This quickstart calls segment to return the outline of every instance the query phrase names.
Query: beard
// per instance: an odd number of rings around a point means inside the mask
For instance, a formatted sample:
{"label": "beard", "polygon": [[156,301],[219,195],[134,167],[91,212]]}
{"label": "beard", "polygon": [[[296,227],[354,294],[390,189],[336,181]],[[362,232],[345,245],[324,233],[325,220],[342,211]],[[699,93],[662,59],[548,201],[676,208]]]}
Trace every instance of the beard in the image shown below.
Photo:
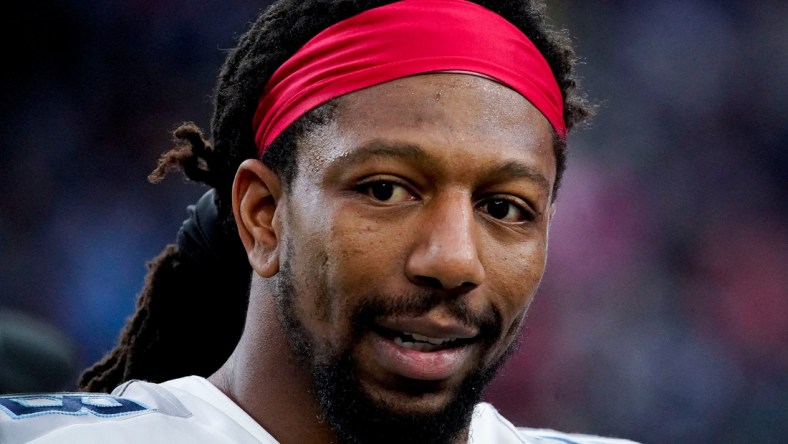
{"label": "beard", "polygon": [[[304,327],[300,320],[296,304],[297,293],[289,260],[282,264],[277,281],[276,302],[280,322],[299,362],[311,373],[314,392],[320,407],[320,419],[329,426],[342,444],[430,443],[435,444],[448,444],[457,442],[463,433],[467,433],[475,406],[481,399],[483,391],[506,360],[518,348],[519,340],[515,339],[502,356],[489,365],[480,364],[467,374],[447,402],[437,410],[425,412],[404,412],[384,400],[370,395],[361,384],[352,350],[355,343],[369,328],[377,317],[397,315],[418,316],[443,303],[456,318],[470,325],[476,325],[480,332],[479,339],[487,349],[502,336],[500,316],[491,309],[483,313],[474,313],[458,298],[451,298],[432,292],[421,292],[396,298],[368,297],[350,314],[351,340],[341,347],[324,346],[333,350],[321,353],[319,343]],[[424,384],[411,384],[402,391],[414,397],[438,389],[437,383],[423,380]],[[317,301],[328,301],[331,296],[325,285],[319,291]],[[324,304],[319,304],[318,310],[331,310]]]}

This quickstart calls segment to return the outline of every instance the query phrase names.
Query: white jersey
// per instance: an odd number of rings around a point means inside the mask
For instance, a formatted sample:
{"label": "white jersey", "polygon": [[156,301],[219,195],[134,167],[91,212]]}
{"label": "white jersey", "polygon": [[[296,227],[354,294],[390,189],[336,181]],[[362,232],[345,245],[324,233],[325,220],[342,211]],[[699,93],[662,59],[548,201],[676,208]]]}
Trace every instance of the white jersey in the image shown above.
{"label": "white jersey", "polygon": [[[118,387],[112,394],[69,393],[1,396],[0,401],[0,444],[32,443],[37,444],[87,443],[204,444],[277,444],[276,439],[222,392],[204,378],[191,376],[156,384],[138,381],[132,381]],[[581,444],[623,444],[629,441],[583,435],[565,434],[550,430],[517,428],[504,418],[489,404],[481,403],[475,409],[470,430],[469,443],[479,444],[483,443],[518,444],[526,443]]]}

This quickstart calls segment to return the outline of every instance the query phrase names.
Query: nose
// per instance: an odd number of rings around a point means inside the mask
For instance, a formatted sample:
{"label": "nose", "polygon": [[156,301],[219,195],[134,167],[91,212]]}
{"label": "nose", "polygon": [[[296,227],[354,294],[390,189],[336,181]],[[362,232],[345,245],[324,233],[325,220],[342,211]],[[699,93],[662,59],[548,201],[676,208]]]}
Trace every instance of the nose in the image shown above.
{"label": "nose", "polygon": [[416,243],[410,253],[406,265],[406,272],[410,280],[418,284],[440,289],[466,292],[480,285],[484,281],[485,271],[479,256],[474,207],[467,196],[457,195],[434,200],[428,204],[417,231]]}

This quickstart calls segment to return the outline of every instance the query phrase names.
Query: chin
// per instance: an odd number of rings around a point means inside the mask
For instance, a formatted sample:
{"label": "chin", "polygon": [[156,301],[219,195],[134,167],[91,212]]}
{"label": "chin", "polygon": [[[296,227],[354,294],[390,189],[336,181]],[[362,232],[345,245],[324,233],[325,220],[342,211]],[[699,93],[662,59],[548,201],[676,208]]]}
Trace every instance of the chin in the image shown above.
{"label": "chin", "polygon": [[397,387],[367,386],[350,372],[344,382],[334,385],[329,397],[323,397],[321,404],[324,418],[337,435],[341,443],[352,443],[363,444],[370,443],[381,444],[409,442],[452,443],[467,430],[480,391],[451,388],[437,382],[409,381]]}
{"label": "chin", "polygon": [[430,415],[443,411],[461,396],[459,386],[449,386],[445,382],[404,380],[392,387],[382,388],[378,386],[370,385],[360,382],[361,388],[367,398],[379,407],[397,414],[408,415]]}

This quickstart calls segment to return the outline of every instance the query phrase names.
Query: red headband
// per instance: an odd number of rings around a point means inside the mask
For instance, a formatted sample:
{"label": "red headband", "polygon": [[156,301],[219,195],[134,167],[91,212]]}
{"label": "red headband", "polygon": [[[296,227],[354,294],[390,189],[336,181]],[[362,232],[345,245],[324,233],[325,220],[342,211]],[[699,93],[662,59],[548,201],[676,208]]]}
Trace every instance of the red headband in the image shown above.
{"label": "red headband", "polygon": [[260,100],[253,121],[258,152],[262,153],[285,129],[308,111],[341,95],[400,78],[427,72],[460,71],[479,74],[493,79],[517,91],[534,105],[547,119],[560,137],[566,137],[566,128],[563,118],[563,101],[560,89],[547,62],[532,43],[520,30],[500,16],[483,7],[465,0],[405,0],[369,10],[329,27],[310,40],[277,70],[270,79]]}

